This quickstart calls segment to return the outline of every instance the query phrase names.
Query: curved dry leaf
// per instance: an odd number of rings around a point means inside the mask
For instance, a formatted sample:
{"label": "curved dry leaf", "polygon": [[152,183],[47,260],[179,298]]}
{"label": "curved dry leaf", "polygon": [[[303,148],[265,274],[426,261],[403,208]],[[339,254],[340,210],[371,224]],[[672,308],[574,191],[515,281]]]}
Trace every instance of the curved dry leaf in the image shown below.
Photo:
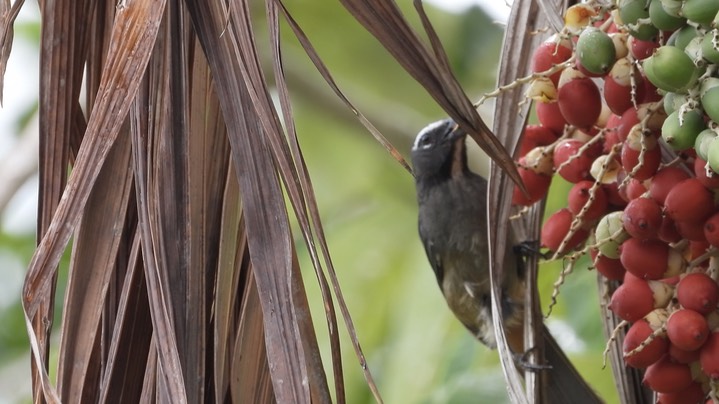
{"label": "curved dry leaf", "polygon": [[[309,252],[318,277],[320,288],[324,301],[330,336],[335,382],[336,398],[338,402],[345,402],[339,342],[334,310],[326,279],[321,267],[311,230],[313,229],[317,237],[340,309],[366,381],[376,400],[381,403],[382,399],[368,366],[363,352],[360,346],[355,327],[343,296],[331,258],[322,226],[311,180],[302,155],[294,126],[291,119],[289,99],[279,57],[279,49],[275,49],[274,62],[280,95],[280,101],[286,116],[286,125],[292,153],[298,168],[304,198],[307,202],[307,207],[303,203],[300,207],[293,198],[293,205],[302,229]],[[337,95],[353,110],[360,120],[375,136],[381,143],[386,142],[391,148],[391,152],[409,169],[400,154],[351,103],[337,86],[323,63],[302,30],[280,1],[276,1],[301,44],[323,77]],[[311,221],[306,217],[305,210],[309,210]]]}
{"label": "curved dry leaf", "polygon": [[[547,356],[556,351],[562,352],[543,323],[543,318],[540,308],[540,301],[537,286],[537,273],[539,256],[533,255],[525,259],[526,273],[525,307],[530,309],[524,311],[524,324],[526,331],[524,337],[525,347],[535,347],[527,359],[528,363],[534,363],[541,364],[545,363]],[[512,225],[514,238],[511,242],[516,243],[522,240],[533,240],[529,235],[538,235],[541,227],[541,220],[545,202],[532,206],[526,220],[513,220]],[[543,401],[543,394],[547,381],[547,372],[525,372],[524,376],[526,392],[530,402]],[[513,248],[509,244],[506,248]],[[546,346],[553,343],[550,347]]]}
{"label": "curved dry leaf", "polygon": [[138,222],[150,310],[152,314],[153,338],[158,364],[156,370],[158,395],[166,400],[175,397],[182,402],[186,402],[186,397],[179,354],[173,324],[166,277],[161,271],[162,263],[158,262],[162,257],[155,254],[154,246],[160,244],[154,239],[158,234],[153,231],[152,214],[153,203],[151,199],[150,146],[151,139],[156,137],[158,129],[153,123],[162,121],[155,114],[159,111],[148,107],[159,101],[151,97],[149,78],[141,82],[139,94],[132,106],[131,117],[131,133],[133,145],[133,170],[135,178],[138,218]]}
{"label": "curved dry leaf", "polygon": [[168,328],[157,329],[159,343],[172,338],[175,342],[188,402],[201,402],[207,395],[207,365],[208,326],[211,316],[211,294],[217,262],[217,231],[215,226],[220,220],[225,177],[229,159],[229,145],[219,107],[209,75],[209,69],[200,48],[196,44],[182,3],[171,3],[156,43],[153,57],[147,70],[149,104],[151,113],[148,117],[147,133],[141,135],[147,139],[147,171],[140,206],[143,212],[140,216],[143,239],[143,254],[157,272],[156,276],[160,289],[149,288],[153,307],[160,307],[169,317]]}
{"label": "curved dry leaf", "polygon": [[[278,12],[280,7],[288,20],[293,20],[282,3],[278,1],[266,2],[266,11],[270,29],[270,40],[272,51],[272,64],[281,107],[287,132],[289,150],[297,168],[297,179],[300,186],[285,178],[285,183],[290,192],[290,198],[304,238],[317,277],[324,306],[330,341],[330,347],[335,384],[335,396],[338,403],[345,403],[344,378],[342,367],[342,361],[336,315],[329,286],[320,263],[313,233],[307,213],[308,208],[312,215],[312,222],[319,227],[318,234],[318,240],[327,258],[328,270],[336,285],[336,277],[329,256],[326,241],[321,231],[322,227],[311,182],[298,141],[284,70],[280,53],[280,37]],[[346,319],[353,344],[359,349],[359,344],[353,327],[351,317]],[[335,290],[340,305],[344,305],[344,299],[338,286]],[[370,375],[370,387],[375,387]],[[322,375],[317,375],[316,379],[322,379]]]}
{"label": "curved dry leaf", "polygon": [[235,344],[230,347],[230,381],[232,402],[239,403],[276,403],[272,381],[267,377],[270,373],[266,351],[261,304],[252,267],[248,259],[236,268],[248,274],[242,287],[243,293],[240,309],[240,322],[236,331]]}
{"label": "curved dry leaf", "polygon": [[[71,140],[77,137],[75,122],[75,108],[82,83],[82,67],[84,63],[84,51],[76,43],[84,43],[86,32],[84,23],[78,27],[73,22],[86,16],[89,1],[58,1],[43,7],[43,17],[44,24],[41,34],[41,42],[47,45],[41,47],[39,114],[39,150],[38,229],[38,240],[42,239],[48,230],[65,188],[69,163],[72,159]],[[43,330],[36,334],[40,354],[43,362],[47,362],[48,342],[50,337],[55,286],[55,282],[51,281],[48,291],[39,303],[37,312],[31,319],[36,330]],[[40,384],[35,383],[33,396],[37,397],[41,396]],[[33,379],[37,381],[38,369],[33,365]],[[9,24],[4,32],[11,36],[12,30]],[[9,42],[5,42],[2,47],[9,46]],[[14,8],[23,2],[17,1]],[[50,324],[41,324],[46,320]],[[8,17],[12,18],[12,11]]]}
{"label": "curved dry leaf", "polygon": [[308,308],[292,304],[292,286],[293,248],[284,199],[276,173],[291,174],[291,168],[287,164],[287,156],[282,151],[286,145],[279,122],[267,89],[257,56],[246,2],[232,3],[228,29],[223,32],[218,31],[226,20],[227,12],[220,3],[188,3],[189,11],[216,81],[218,94],[227,125],[235,168],[239,176],[242,201],[245,213],[249,250],[264,315],[265,340],[276,399],[281,402],[305,402],[313,400],[325,401],[321,396],[309,398],[318,392],[328,398],[329,391],[314,388],[324,382],[316,377],[324,371],[316,368],[316,364],[308,360],[319,355],[306,349],[317,350],[316,341],[311,341],[300,323],[308,318]]}
{"label": "curved dry leaf", "polygon": [[[510,398],[513,402],[538,402],[545,398],[552,402],[564,402],[569,397],[584,402],[598,402],[598,397],[576,371],[542,323],[540,309],[534,283],[527,293],[527,310],[525,324],[525,339],[529,346],[543,346],[531,357],[541,365],[546,361],[553,368],[541,375],[525,373],[527,389],[525,393],[522,376],[515,365],[503,331],[499,302],[501,298],[501,289],[494,279],[501,279],[502,263],[505,250],[513,247],[507,244],[509,227],[501,225],[509,218],[512,188],[505,173],[492,164],[489,186],[489,208],[491,269],[494,324],[506,380],[508,381]],[[529,0],[516,0],[513,4],[503,46],[498,81],[502,85],[527,74],[530,64],[531,53],[542,39],[532,33],[546,23],[546,15],[541,12],[536,2]],[[516,150],[524,126],[528,116],[530,103],[519,104],[525,99],[522,87],[503,92],[498,98],[495,107],[494,124],[495,132],[509,150]],[[538,239],[539,227],[543,206],[531,210],[525,224],[519,223],[513,224],[515,233],[524,236],[522,241]],[[529,282],[533,282],[537,259],[529,261]]]}
{"label": "curved dry leaf", "polygon": [[415,78],[458,125],[473,138],[492,160],[506,171],[516,184],[523,185],[511,156],[506,150],[481,118],[452,72],[440,40],[432,28],[428,18],[424,13],[419,0],[414,1],[432,47],[431,53],[407,22],[394,0],[340,0],[348,10],[389,52],[410,75]]}
{"label": "curved dry leaf", "polygon": [[289,13],[281,0],[273,0],[281,9],[284,16],[304,50],[323,78],[333,91],[353,113],[362,124],[402,167],[411,173],[411,169],[402,155],[385,137],[346,96],[342,90],[337,85],[326,66],[319,56],[309,40],[295,20]]}
{"label": "curved dry leaf", "polygon": [[[100,396],[97,402],[106,403],[113,401],[118,402],[140,402],[145,384],[143,380],[151,348],[153,332],[147,325],[151,323],[149,305],[140,249],[140,232],[136,229],[129,248],[127,259],[127,267],[124,272],[125,276],[121,286],[114,324],[109,325],[112,337],[110,341],[102,377],[98,388]],[[150,369],[154,372],[155,368],[150,365]],[[141,358],[148,358],[144,362]],[[150,356],[155,357],[154,353]]]}
{"label": "curved dry leaf", "polygon": [[150,343],[150,348],[146,364],[139,404],[151,404],[156,403],[156,394],[158,378],[157,379],[158,358],[156,340],[154,333]]}
{"label": "curved dry leaf", "polygon": [[0,86],[0,106],[3,102],[4,84],[4,77],[7,66],[7,62],[11,52],[14,34],[13,29],[13,25],[25,0],[17,0],[10,6],[10,0],[0,0]]}
{"label": "curved dry leaf", "polygon": [[88,124],[88,132],[78,154],[76,163],[54,216],[30,263],[23,290],[23,305],[35,363],[40,372],[42,389],[46,398],[53,401],[58,397],[49,382],[43,361],[42,348],[38,343],[38,334],[46,331],[41,324],[31,324],[42,302],[52,290],[54,277],[59,260],[80,217],[105,158],[116,138],[136,91],[150,55],[165,4],[164,0],[150,2],[137,0],[129,2],[118,14],[113,30],[113,38],[123,38],[124,46],[113,47],[108,55],[109,68],[103,78],[100,91],[103,95],[93,111]]}
{"label": "curved dry leaf", "polygon": [[98,334],[106,296],[118,258],[117,254],[123,233],[117,230],[124,227],[129,204],[135,201],[130,201],[132,182],[130,167],[130,140],[125,129],[125,135],[115,143],[108,155],[88,198],[89,209],[85,209],[73,243],[73,258],[68,276],[68,285],[66,293],[58,365],[57,385],[63,402],[97,401],[98,397],[87,395],[100,393],[99,389],[89,388],[87,384],[94,383],[101,371],[101,361],[90,361],[94,353],[86,348],[99,343],[100,338]]}
{"label": "curved dry leaf", "polygon": [[[510,185],[504,173],[493,164],[490,171],[488,208],[492,214],[488,214],[490,234],[490,270],[492,285],[493,318],[500,356],[510,397],[513,402],[526,402],[538,393],[534,387],[529,392],[529,397],[524,393],[523,379],[515,365],[503,331],[499,302],[501,298],[501,289],[495,279],[501,279],[503,257],[507,248],[513,248],[506,243],[510,229],[499,224],[506,223],[510,213],[510,198],[504,196],[510,194]],[[502,84],[513,80],[517,77],[521,77],[525,67],[520,63],[526,62],[532,42],[529,33],[538,17],[536,5],[530,0],[516,0],[513,5],[505,35],[500,64],[498,82]],[[497,100],[495,107],[494,123],[495,133],[509,150],[514,150],[518,142],[518,138],[526,120],[527,108],[523,111],[518,106],[524,93],[517,91],[502,94]],[[537,341],[537,327],[524,330],[529,333],[529,341]],[[529,306],[531,313],[536,313],[535,306]],[[534,272],[534,268],[529,268],[528,273]],[[542,360],[536,356],[532,359]],[[529,386],[536,387],[536,383]]]}
{"label": "curved dry leaf", "polygon": [[218,242],[218,258],[214,305],[214,347],[213,351],[214,363],[214,375],[215,397],[223,397],[229,388],[231,379],[231,356],[233,344],[237,337],[236,330],[235,309],[239,304],[242,297],[242,290],[239,285],[240,281],[243,261],[248,261],[246,234],[242,220],[239,187],[232,165],[230,165],[227,174],[220,229],[220,238]]}

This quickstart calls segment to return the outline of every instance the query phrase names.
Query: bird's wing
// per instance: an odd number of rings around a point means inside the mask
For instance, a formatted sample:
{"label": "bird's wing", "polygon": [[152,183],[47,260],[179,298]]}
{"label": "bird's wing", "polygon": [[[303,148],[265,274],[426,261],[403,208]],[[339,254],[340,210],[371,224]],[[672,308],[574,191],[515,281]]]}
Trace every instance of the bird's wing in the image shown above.
{"label": "bird's wing", "polygon": [[428,238],[423,235],[422,229],[420,223],[420,234],[423,245],[429,262],[436,276],[438,284],[441,286],[444,275],[444,272],[442,258],[436,245]]}

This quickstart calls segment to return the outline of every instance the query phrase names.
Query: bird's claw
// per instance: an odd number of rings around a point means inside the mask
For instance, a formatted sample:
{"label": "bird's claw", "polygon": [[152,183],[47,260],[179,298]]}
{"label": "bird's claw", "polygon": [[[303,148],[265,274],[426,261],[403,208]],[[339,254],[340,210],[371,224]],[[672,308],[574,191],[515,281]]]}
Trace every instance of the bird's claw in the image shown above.
{"label": "bird's claw", "polygon": [[532,256],[536,256],[543,259],[547,260],[551,257],[551,253],[543,253],[540,249],[540,245],[538,240],[527,240],[513,246],[515,253],[523,257],[527,258]]}
{"label": "bird's claw", "polygon": [[544,364],[538,364],[530,362],[529,356],[532,352],[537,350],[537,346],[530,348],[520,354],[513,354],[515,363],[526,371],[538,372],[545,370],[551,370],[553,366]]}

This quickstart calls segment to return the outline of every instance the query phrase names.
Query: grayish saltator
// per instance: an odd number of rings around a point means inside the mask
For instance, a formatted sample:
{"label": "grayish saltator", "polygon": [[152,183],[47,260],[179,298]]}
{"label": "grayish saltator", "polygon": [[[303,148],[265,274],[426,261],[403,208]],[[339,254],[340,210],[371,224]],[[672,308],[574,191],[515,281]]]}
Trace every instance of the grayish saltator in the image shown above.
{"label": "grayish saltator", "polygon": [[[471,333],[487,346],[494,348],[496,344],[491,315],[489,263],[486,208],[487,200],[487,183],[485,179],[474,173],[468,168],[465,142],[466,134],[449,119],[430,124],[419,133],[412,148],[411,154],[416,184],[419,213],[419,234],[441,290],[450,309]],[[501,285],[503,293],[502,310],[506,332],[512,349],[521,353],[522,334],[524,279],[522,262],[512,248],[512,243],[505,258],[505,268]]]}
{"label": "grayish saltator", "polygon": [[[411,152],[417,194],[419,235],[440,288],[451,311],[474,336],[490,348],[495,348],[496,340],[492,323],[489,264],[489,248],[487,226],[487,181],[468,168],[465,140],[467,134],[451,120],[446,119],[431,124],[420,131],[415,140]],[[505,333],[510,347],[517,358],[525,352],[523,341],[523,325],[525,286],[525,265],[517,247],[526,240],[516,240],[510,226],[509,237],[500,284],[502,291],[501,308]],[[574,368],[545,326],[541,326],[541,335],[547,366],[541,371],[547,371],[546,403],[596,403],[601,401]]]}

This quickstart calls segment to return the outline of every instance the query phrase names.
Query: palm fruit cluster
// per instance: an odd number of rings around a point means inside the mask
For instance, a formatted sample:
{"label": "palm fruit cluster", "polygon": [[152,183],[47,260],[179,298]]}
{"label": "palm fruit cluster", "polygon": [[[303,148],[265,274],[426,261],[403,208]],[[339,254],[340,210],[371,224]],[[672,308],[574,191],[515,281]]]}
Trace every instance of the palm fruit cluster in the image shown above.
{"label": "palm fruit cluster", "polygon": [[644,383],[656,392],[659,403],[692,403],[716,400],[719,375],[719,197],[719,0],[620,0],[612,1],[591,1],[570,7],[564,16],[565,26],[539,46],[533,54],[532,76],[516,80],[515,84],[530,83],[527,97],[534,100],[539,124],[526,126],[517,163],[528,194],[515,190],[512,202],[519,207],[529,206],[545,197],[555,174],[572,184],[566,207],[552,214],[543,224],[541,244],[555,255],[573,263],[580,255],[589,254],[598,273],[620,284],[610,298],[609,308],[620,318],[627,332],[623,342],[625,365],[644,370]]}

